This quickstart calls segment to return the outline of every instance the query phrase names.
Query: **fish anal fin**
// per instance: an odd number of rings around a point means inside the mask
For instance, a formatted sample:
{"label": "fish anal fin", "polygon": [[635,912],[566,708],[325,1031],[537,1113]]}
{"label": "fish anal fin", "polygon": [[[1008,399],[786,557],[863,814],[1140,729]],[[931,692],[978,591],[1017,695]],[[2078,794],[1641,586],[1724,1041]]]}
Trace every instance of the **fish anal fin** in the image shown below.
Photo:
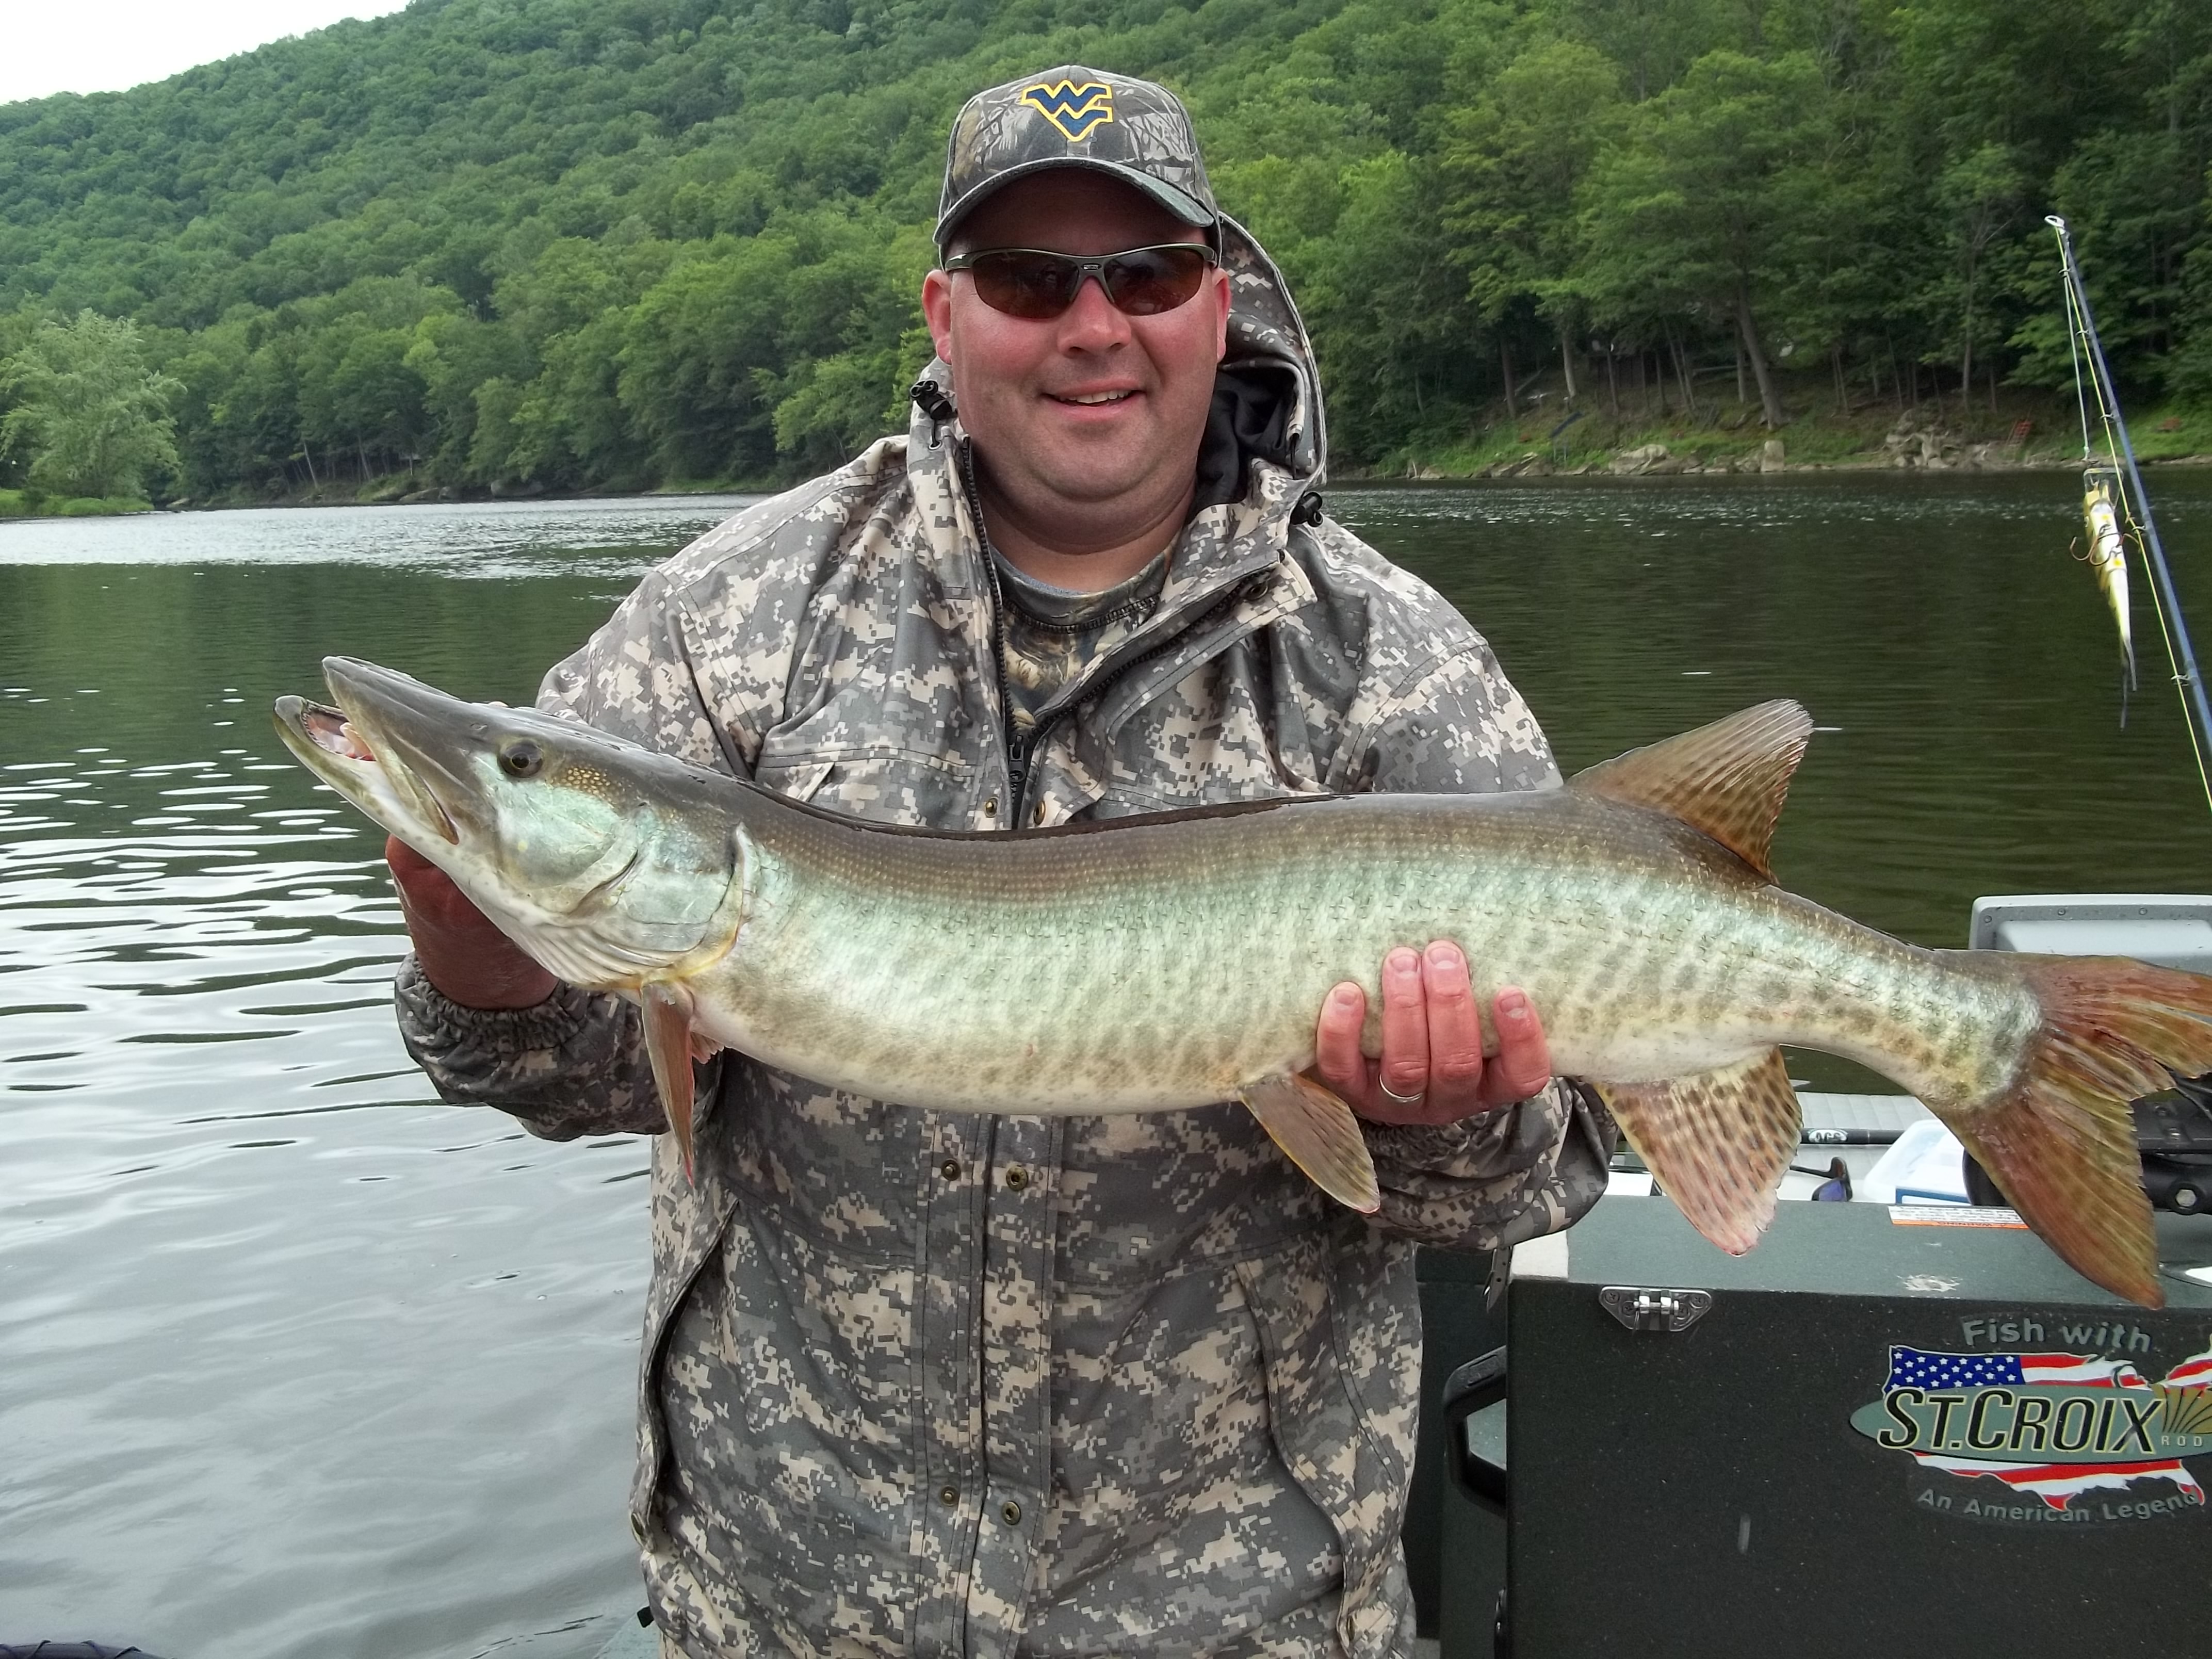
{"label": "fish anal fin", "polygon": [[1237,1094],[1283,1152],[1324,1192],[1346,1206],[1366,1215],[1380,1209],[1380,1194],[1373,1164],[1356,1116],[1344,1100],[1325,1086],[1303,1074],[1285,1073],[1266,1077],[1241,1089]]}
{"label": "fish anal fin", "polygon": [[1735,1065],[1685,1078],[1656,1082],[1595,1084],[1631,1145],[1693,1226],[1712,1243],[1736,1255],[1749,1251],[1773,1216],[1778,1187],[1798,1142],[1802,1120],[1799,1103],[1778,1048]]}
{"label": "fish anal fin", "polygon": [[1571,787],[1626,804],[1658,811],[1677,818],[1729,848],[1769,881],[1771,838],[1790,781],[1812,732],[1811,717],[1800,704],[1787,699],[1762,703],[1718,721],[1590,767],[1573,777]]}
{"label": "fish anal fin", "polygon": [[690,991],[680,981],[648,981],[641,989],[644,1034],[653,1075],[671,1129],[677,1138],[687,1180],[692,1179],[694,1170],[694,1081],[691,1022],[695,1004]]}

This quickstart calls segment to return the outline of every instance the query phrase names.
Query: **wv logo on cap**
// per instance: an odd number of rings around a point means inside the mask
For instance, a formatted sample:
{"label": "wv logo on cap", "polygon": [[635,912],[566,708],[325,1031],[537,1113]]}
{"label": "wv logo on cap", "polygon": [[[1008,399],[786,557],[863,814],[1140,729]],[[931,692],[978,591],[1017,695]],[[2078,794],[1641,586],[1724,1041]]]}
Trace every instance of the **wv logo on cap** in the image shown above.
{"label": "wv logo on cap", "polygon": [[1064,81],[1054,83],[1037,83],[1024,89],[1018,101],[1037,111],[1070,141],[1079,142],[1086,138],[1095,126],[1114,120],[1111,87],[1104,82],[1074,82]]}

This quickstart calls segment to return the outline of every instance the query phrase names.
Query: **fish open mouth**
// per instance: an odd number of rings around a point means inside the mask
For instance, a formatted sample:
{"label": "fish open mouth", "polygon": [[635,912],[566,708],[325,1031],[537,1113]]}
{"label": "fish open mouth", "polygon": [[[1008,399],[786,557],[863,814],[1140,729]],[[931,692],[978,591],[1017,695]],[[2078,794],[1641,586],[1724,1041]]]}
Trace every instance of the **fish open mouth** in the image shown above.
{"label": "fish open mouth", "polygon": [[304,703],[299,722],[308,738],[322,750],[347,760],[374,763],[377,757],[341,710],[319,704]]}
{"label": "fish open mouth", "polygon": [[343,709],[294,696],[279,698],[275,710],[279,733],[309,767],[393,833],[402,833],[400,826],[392,823],[392,807],[403,802],[448,843],[458,844],[460,836],[451,816],[422,778],[402,765],[386,764]]}

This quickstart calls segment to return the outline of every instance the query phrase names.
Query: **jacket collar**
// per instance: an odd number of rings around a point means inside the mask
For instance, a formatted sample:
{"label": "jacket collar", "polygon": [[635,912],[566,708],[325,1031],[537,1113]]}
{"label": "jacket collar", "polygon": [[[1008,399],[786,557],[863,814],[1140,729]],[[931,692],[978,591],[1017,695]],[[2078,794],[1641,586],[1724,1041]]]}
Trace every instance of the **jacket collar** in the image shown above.
{"label": "jacket collar", "polygon": [[[1287,550],[1294,509],[1304,489],[1304,478],[1282,466],[1255,459],[1247,468],[1248,489],[1243,500],[1202,509],[1186,525],[1174,546],[1158,606],[1114,652],[1115,663],[1158,652],[1163,644],[1205,619],[1200,633],[1211,638],[1225,620],[1237,620],[1239,635],[1301,609],[1316,597],[1310,579]],[[991,591],[982,528],[975,517],[960,459],[968,440],[956,421],[933,423],[918,411],[908,441],[907,467],[930,559],[940,571],[948,590],[983,596]],[[940,362],[932,368],[950,377]]]}

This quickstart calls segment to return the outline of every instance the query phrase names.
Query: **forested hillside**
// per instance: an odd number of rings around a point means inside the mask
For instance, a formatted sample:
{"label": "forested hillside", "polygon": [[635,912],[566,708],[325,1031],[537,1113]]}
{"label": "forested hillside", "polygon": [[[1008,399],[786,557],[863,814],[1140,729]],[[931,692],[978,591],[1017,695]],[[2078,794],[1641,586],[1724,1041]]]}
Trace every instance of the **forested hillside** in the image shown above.
{"label": "forested hillside", "polygon": [[205,501],[404,478],[410,487],[630,489],[693,480],[766,481],[824,467],[903,420],[902,387],[927,354],[915,301],[950,116],[981,85],[1070,58],[1165,80],[1190,100],[1224,206],[1251,225],[1289,271],[1324,360],[1339,465],[1394,463],[1522,407],[1531,374],[1600,414],[1641,397],[1779,428],[1808,405],[1970,399],[2066,379],[2047,210],[2073,221],[2107,339],[2133,396],[2212,405],[2212,6],[2197,0],[419,0],[401,14],[325,30],[131,92],[0,106],[0,482],[97,492],[102,476],[41,450],[66,421],[40,404],[70,362],[100,361],[128,396],[173,415],[173,452],[154,432],[127,469],[142,488]]}

